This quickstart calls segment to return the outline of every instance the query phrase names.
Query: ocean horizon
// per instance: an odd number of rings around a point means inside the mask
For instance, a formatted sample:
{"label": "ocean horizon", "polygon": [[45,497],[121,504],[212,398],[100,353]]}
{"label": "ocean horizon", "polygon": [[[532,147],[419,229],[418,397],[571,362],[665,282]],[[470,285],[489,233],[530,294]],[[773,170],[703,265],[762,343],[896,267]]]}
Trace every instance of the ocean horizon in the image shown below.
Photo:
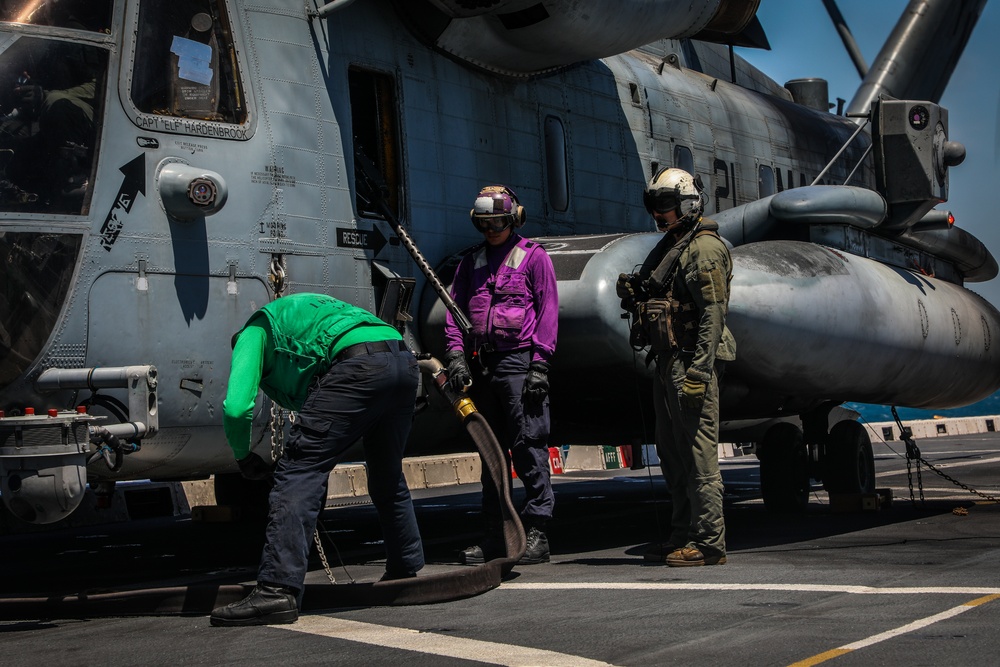
{"label": "ocean horizon", "polygon": [[[901,421],[943,418],[969,417],[1000,414],[1000,390],[992,395],[980,401],[963,407],[939,410],[934,410],[900,407],[896,407]],[[871,422],[893,421],[890,405],[869,404],[850,402],[843,404],[843,407],[857,411],[865,421]]]}

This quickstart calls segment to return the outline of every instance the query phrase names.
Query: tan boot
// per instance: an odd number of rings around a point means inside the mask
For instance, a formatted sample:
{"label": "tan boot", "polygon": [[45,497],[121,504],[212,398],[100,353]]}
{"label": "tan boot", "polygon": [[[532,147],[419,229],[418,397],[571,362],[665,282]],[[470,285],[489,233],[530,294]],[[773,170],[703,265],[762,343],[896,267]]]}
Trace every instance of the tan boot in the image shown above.
{"label": "tan boot", "polygon": [[696,548],[692,547],[685,547],[677,549],[667,556],[666,561],[667,565],[673,567],[686,567],[712,565],[722,565],[726,563],[726,556],[723,554],[715,554],[706,556],[703,552]]}

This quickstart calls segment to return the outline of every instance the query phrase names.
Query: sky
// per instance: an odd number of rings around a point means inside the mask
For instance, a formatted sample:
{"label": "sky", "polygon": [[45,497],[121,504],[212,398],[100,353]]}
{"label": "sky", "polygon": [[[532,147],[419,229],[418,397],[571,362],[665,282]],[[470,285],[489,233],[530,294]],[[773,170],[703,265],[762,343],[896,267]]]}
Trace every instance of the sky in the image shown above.
{"label": "sky", "polygon": [[[956,223],[983,241],[996,258],[1000,259],[1000,227],[996,218],[1000,188],[1000,50],[1000,0],[989,0],[958,63],[940,104],[949,110],[949,138],[967,146],[967,156],[963,164],[950,169],[950,197],[947,203],[938,207],[948,209],[956,216]],[[791,79],[816,77],[828,80],[831,103],[839,96],[850,102],[861,80],[821,0],[762,0],[757,14],[771,44],[771,51],[738,49],[739,54],[781,85]],[[908,4],[908,0],[837,0],[837,4],[869,67]],[[1000,310],[1000,277],[987,282],[967,283],[966,287],[978,293]]]}

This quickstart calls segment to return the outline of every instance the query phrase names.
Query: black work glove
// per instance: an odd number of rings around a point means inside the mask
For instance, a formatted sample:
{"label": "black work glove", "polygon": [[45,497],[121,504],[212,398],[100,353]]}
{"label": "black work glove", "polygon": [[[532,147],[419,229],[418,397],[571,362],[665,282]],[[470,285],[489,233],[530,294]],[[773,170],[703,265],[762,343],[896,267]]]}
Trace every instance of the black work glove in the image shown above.
{"label": "black work glove", "polygon": [[642,300],[644,296],[638,274],[629,274],[621,273],[616,283],[616,292],[621,300],[621,309],[631,312],[635,312],[636,304],[636,300]]}
{"label": "black work glove", "polygon": [[536,407],[541,405],[544,399],[548,395],[549,389],[549,383],[548,378],[549,366],[546,362],[530,362],[523,386],[522,397],[523,402],[527,405]]}
{"label": "black work glove", "polygon": [[257,454],[252,452],[245,457],[237,460],[241,475],[248,480],[261,480],[269,478],[273,473],[273,466],[264,461],[264,459]]}
{"label": "black work glove", "polygon": [[635,296],[633,282],[634,274],[619,273],[620,274],[616,283],[616,292],[619,298],[623,299]]}
{"label": "black work glove", "polygon": [[472,375],[466,360],[464,352],[457,350],[453,350],[445,353],[445,361],[449,382],[453,390],[459,393],[464,393],[472,383]]}

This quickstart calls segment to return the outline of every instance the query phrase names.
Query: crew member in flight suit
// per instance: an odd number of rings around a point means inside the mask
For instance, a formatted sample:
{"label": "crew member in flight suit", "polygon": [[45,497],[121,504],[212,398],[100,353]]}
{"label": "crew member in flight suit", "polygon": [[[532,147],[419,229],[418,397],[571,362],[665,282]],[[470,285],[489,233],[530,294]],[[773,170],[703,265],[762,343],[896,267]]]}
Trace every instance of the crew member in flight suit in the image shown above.
{"label": "crew member in flight suit", "polygon": [[349,446],[363,438],[370,496],[380,519],[387,559],[384,580],[414,577],[424,564],[422,544],[409,491],[402,470],[402,458],[413,415],[419,372],[416,360],[405,347],[398,331],[367,311],[325,295],[304,293],[277,298],[254,313],[233,339],[232,365],[223,412],[225,433],[244,478],[261,480],[271,475],[272,465],[250,450],[252,419],[258,388],[280,406],[298,413],[273,474],[269,521],[255,589],[241,601],[213,610],[211,625],[248,625],[293,623],[297,618],[313,532],[326,498],[329,473]]}
{"label": "crew member in flight suit", "polygon": [[624,308],[634,314],[632,344],[637,347],[649,345],[657,363],[654,385],[657,451],[672,500],[671,531],[668,544],[653,549],[645,558],[675,566],[722,565],[726,560],[722,481],[718,463],[719,402],[718,379],[725,361],[735,360],[736,342],[725,325],[733,263],[728,249],[717,233],[718,224],[702,216],[702,194],[692,176],[682,169],[661,169],[648,183],[643,202],[664,237],[646,259],[638,274],[621,274],[616,287]]}
{"label": "crew member in flight suit", "polygon": [[[556,279],[551,259],[540,245],[520,236],[515,230],[525,223],[525,213],[513,191],[503,185],[482,188],[470,213],[473,224],[485,240],[462,259],[452,285],[452,298],[467,313],[473,328],[471,334],[465,338],[449,313],[446,322],[447,351],[445,358],[450,381],[457,392],[470,390],[471,396],[498,434],[503,450],[508,452],[518,478],[523,482],[526,499],[519,515],[526,530],[527,546],[520,564],[548,563],[550,555],[545,523],[552,518],[554,499],[550,477],[548,439],[550,428],[548,367],[556,345],[558,310]],[[485,534],[481,542],[462,551],[462,560],[469,565],[504,556],[499,496],[484,466],[482,478]]]}

